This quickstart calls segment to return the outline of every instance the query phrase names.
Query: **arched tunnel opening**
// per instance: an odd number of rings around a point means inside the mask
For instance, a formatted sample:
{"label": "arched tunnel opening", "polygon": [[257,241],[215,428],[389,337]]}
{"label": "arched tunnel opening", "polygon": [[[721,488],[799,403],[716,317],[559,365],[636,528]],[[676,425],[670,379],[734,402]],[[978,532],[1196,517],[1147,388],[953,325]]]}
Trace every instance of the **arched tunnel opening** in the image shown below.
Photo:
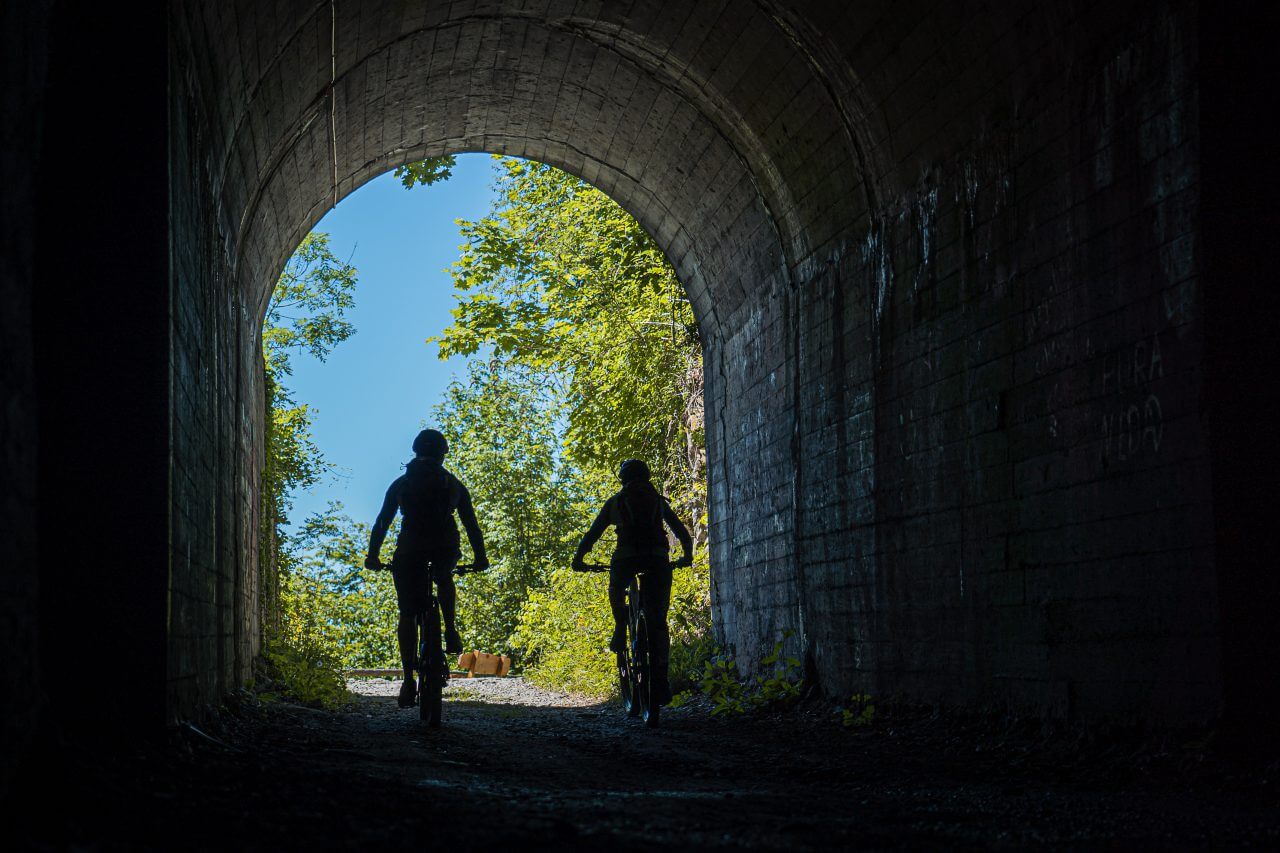
{"label": "arched tunnel opening", "polygon": [[825,697],[865,694],[1091,726],[1219,727],[1244,744],[1274,743],[1276,636],[1274,382],[1275,162],[1266,149],[1276,93],[1262,72],[1275,12],[1256,2],[1230,14],[1209,3],[935,5],[879,2],[335,3],[166,4],[161,14],[40,2],[5,7],[4,336],[4,660],[7,779],[57,731],[132,736],[207,717],[248,678],[259,640],[257,539],[262,397],[257,329],[275,273],[321,214],[373,176],[418,158],[478,150],[549,162],[600,187],[638,219],[674,265],[702,326],[706,377],[709,506],[717,639],[751,668],[785,630]]}
{"label": "arched tunnel opening", "polygon": [[[296,660],[313,655],[326,673],[324,699],[341,703],[341,669],[389,678],[402,672],[397,646],[397,603],[402,579],[368,567],[365,556],[375,515],[382,516],[389,483],[408,473],[411,440],[423,426],[439,430],[447,444],[443,468],[457,478],[478,523],[457,538],[463,565],[486,553],[487,570],[456,579],[456,623],[465,652],[505,655],[507,669],[541,685],[597,696],[617,691],[616,659],[606,648],[611,620],[606,578],[571,571],[575,548],[606,501],[618,491],[622,460],[639,459],[676,519],[668,542],[673,560],[685,553],[679,535],[688,536],[689,563],[670,578],[674,692],[687,689],[713,653],[707,544],[702,351],[697,323],[672,268],[639,224],[597,188],[552,166],[518,158],[469,154],[412,163],[365,184],[317,222],[278,275],[262,327],[267,396],[258,559],[264,666],[255,668],[255,691],[316,696],[316,680],[298,676]],[[400,550],[407,510],[399,507],[380,551],[383,566],[413,553],[414,531]],[[607,560],[620,539],[608,530],[585,561]]]}

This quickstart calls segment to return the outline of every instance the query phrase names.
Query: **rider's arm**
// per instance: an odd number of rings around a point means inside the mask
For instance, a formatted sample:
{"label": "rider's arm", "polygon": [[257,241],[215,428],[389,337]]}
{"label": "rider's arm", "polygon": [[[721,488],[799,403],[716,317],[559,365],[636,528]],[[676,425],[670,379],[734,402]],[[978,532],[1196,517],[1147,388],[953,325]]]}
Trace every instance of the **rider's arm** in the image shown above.
{"label": "rider's arm", "polygon": [[662,505],[662,511],[663,519],[675,534],[683,547],[683,557],[682,562],[687,565],[692,563],[693,545],[691,535],[685,526],[674,512],[667,501],[663,498]]}
{"label": "rider's arm", "polygon": [[607,529],[611,523],[610,503],[606,502],[605,506],[599,512],[595,520],[578,545],[573,562],[575,566],[583,564],[586,556]]}
{"label": "rider's arm", "polygon": [[391,485],[386,493],[382,507],[373,525],[366,560],[366,565],[379,554],[388,529],[398,510],[398,487],[401,479],[397,479]]}
{"label": "rider's arm", "polygon": [[486,554],[485,547],[469,491],[462,485],[457,511],[467,535],[474,557],[475,568],[480,569],[487,568],[489,564]]}

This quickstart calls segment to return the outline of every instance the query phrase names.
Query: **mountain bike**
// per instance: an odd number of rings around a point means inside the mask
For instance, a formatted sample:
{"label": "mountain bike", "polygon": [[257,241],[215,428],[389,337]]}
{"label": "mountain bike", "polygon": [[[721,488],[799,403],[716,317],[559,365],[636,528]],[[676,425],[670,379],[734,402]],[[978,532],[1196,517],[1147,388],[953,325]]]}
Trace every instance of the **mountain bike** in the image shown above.
{"label": "mountain bike", "polygon": [[[647,727],[654,728],[659,727],[661,704],[658,698],[649,617],[643,605],[644,571],[634,576],[626,592],[628,619],[628,639],[625,651],[616,654],[620,694],[625,712],[630,717],[639,717]],[[610,570],[610,566],[598,564],[585,564],[576,571],[607,574]]]}
{"label": "mountain bike", "polygon": [[[418,680],[418,700],[420,719],[432,727],[438,727],[441,722],[443,688],[447,685],[450,675],[447,654],[443,646],[443,636],[439,603],[432,583],[427,609],[415,616],[420,642],[416,669]],[[456,577],[484,569],[477,569],[474,564],[461,564],[452,569]]]}

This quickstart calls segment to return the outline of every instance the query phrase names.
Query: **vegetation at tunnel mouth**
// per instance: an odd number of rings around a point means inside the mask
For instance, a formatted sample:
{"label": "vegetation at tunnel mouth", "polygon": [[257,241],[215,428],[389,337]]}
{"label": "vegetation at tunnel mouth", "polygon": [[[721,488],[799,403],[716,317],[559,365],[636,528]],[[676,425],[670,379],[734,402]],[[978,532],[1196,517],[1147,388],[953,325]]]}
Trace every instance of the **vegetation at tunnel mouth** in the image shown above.
{"label": "vegetation at tunnel mouth", "polygon": [[[493,567],[459,580],[458,620],[466,647],[511,655],[519,672],[542,686],[604,698],[617,690],[613,655],[604,649],[612,626],[604,576],[570,572],[573,550],[601,503],[617,488],[616,464],[627,457],[647,460],[656,484],[690,526],[696,544],[694,567],[675,571],[671,605],[671,673],[675,690],[690,686],[712,655],[706,503],[701,344],[694,315],[671,266],[638,222],[599,190],[556,168],[532,161],[495,157],[495,201],[487,216],[459,223],[465,242],[451,271],[456,299],[452,325],[426,342],[444,358],[461,354],[467,362],[421,423],[442,430],[451,443],[446,465],[470,488]],[[314,705],[332,706],[345,700],[344,669],[396,667],[394,591],[390,575],[362,567],[369,526],[337,502],[290,530],[291,494],[323,483],[330,468],[310,432],[314,413],[288,389],[291,357],[303,351],[322,360],[355,330],[346,318],[358,291],[356,268],[332,255],[327,235],[315,231],[303,241],[279,278],[263,327],[267,392],[266,457],[262,480],[261,549],[264,644],[258,689]],[[410,190],[447,179],[454,159],[436,158],[397,169],[396,177]],[[607,538],[595,550],[595,560],[604,561],[613,543]],[[388,561],[395,540],[394,529],[382,557]],[[406,443],[418,424],[406,424]]]}

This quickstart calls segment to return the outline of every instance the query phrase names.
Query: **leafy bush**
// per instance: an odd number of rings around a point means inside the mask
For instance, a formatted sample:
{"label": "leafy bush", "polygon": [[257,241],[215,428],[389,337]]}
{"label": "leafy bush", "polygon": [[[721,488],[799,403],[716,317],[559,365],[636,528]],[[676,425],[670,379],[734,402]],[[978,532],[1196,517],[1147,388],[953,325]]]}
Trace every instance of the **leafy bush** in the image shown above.
{"label": "leafy bush", "polygon": [[[546,588],[531,591],[521,612],[513,643],[525,666],[524,673],[534,682],[548,687],[602,698],[616,695],[615,656],[606,646],[614,624],[608,602],[607,575],[577,573],[564,569],[552,572]],[[671,639],[669,670],[674,691],[690,685],[714,648],[710,633],[709,574],[705,551],[698,551],[693,567],[674,570],[669,620]]]}
{"label": "leafy bush", "polygon": [[269,636],[262,652],[258,682],[259,697],[265,699],[283,698],[303,705],[333,709],[349,700],[340,653],[328,630],[332,625],[326,621],[320,589],[305,577],[286,573],[281,590],[281,617],[278,631]]}
{"label": "leafy bush", "polygon": [[837,712],[841,714],[842,724],[846,727],[862,728],[870,726],[874,722],[876,710],[873,698],[868,694],[853,694],[850,699],[848,707],[837,708]]}
{"label": "leafy bush", "polygon": [[[745,713],[750,710],[768,707],[776,709],[786,707],[798,699],[803,687],[803,679],[800,673],[801,663],[797,658],[785,655],[783,649],[785,641],[793,635],[788,631],[774,645],[770,653],[761,662],[762,671],[749,682],[744,680],[733,658],[721,651],[705,662],[696,689],[711,702],[713,715]],[[693,689],[677,695],[672,704],[678,707],[687,703],[692,697]]]}
{"label": "leafy bush", "polygon": [[285,699],[299,704],[333,710],[350,701],[344,676],[329,647],[311,640],[277,636],[268,640],[263,648],[257,682],[258,697],[265,701]]}
{"label": "leafy bush", "polygon": [[617,694],[615,658],[606,648],[613,624],[607,597],[607,576],[576,573],[565,568],[551,572],[549,584],[543,589],[531,590],[522,610],[512,642],[523,662],[525,675],[533,682],[551,688],[603,698]]}

